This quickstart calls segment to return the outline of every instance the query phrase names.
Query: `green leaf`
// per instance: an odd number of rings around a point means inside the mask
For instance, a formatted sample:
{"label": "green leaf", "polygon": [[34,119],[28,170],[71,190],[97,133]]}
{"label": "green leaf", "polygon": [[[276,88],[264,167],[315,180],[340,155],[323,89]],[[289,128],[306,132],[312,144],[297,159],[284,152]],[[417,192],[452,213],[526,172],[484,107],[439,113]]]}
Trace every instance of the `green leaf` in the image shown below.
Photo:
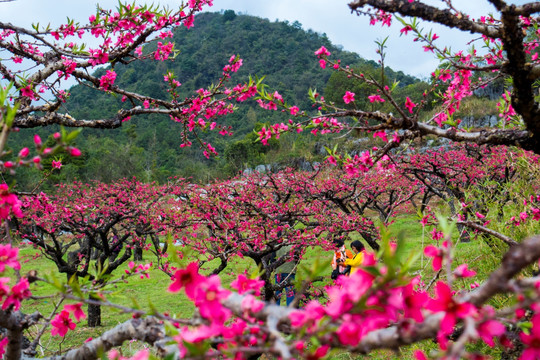
{"label": "green leaf", "polygon": [[453,232],[454,232],[456,225],[455,221],[453,221],[449,223],[447,217],[444,216],[440,214],[436,214],[436,217],[439,223],[439,225],[442,231],[445,235],[445,236],[450,237]]}
{"label": "green leaf", "polygon": [[68,282],[68,285],[71,289],[74,294],[82,298],[85,296],[81,290],[80,285],[78,279],[78,277],[74,274],[75,275],[71,276]]}
{"label": "green leaf", "polygon": [[[80,128],[66,134],[66,136],[62,136],[62,138],[66,143],[70,143],[71,142],[81,133],[82,129]],[[64,135],[63,133],[62,135]]]}
{"label": "green leaf", "polygon": [[188,343],[190,342],[183,341],[185,348],[189,351],[190,355],[197,356],[202,356],[207,352],[210,347],[210,346],[209,342],[203,341],[205,342],[192,343]]}
{"label": "green leaf", "polygon": [[141,307],[136,298],[135,297],[131,297],[132,307],[137,310],[141,309]]}
{"label": "green leaf", "polygon": [[14,107],[8,106],[6,112],[5,119],[4,117],[5,124],[9,127],[7,128],[11,128],[17,112],[19,106],[18,102]]}
{"label": "green leaf", "polygon": [[155,315],[160,313],[159,311],[154,305],[150,299],[148,301],[149,313]]}

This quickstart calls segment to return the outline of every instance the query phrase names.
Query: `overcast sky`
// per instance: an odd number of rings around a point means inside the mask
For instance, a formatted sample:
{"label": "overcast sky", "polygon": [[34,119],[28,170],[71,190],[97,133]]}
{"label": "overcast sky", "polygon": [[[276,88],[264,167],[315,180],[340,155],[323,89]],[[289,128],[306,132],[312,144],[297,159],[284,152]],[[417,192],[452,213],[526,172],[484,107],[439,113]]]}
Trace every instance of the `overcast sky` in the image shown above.
{"label": "overcast sky", "polygon": [[[325,33],[334,44],[341,45],[347,50],[357,52],[364,58],[377,60],[374,41],[389,36],[386,63],[393,68],[415,76],[427,76],[436,66],[438,62],[431,53],[425,53],[420,45],[412,42],[412,37],[399,37],[399,26],[395,26],[391,29],[368,25],[370,19],[351,14],[346,0],[214,0],[214,5],[209,11],[231,9],[246,14],[262,17],[272,21],[277,20],[299,21],[305,30],[310,29],[320,33]],[[26,26],[32,23],[59,25],[68,17],[85,23],[89,15],[95,12],[95,0],[17,0],[9,3],[0,3],[0,18],[4,21]],[[432,28],[441,36],[440,44],[448,45],[455,49],[464,48],[464,44],[471,39],[470,35],[457,31],[450,31],[427,24],[423,25],[426,30]],[[475,17],[485,14],[494,10],[486,0],[453,0],[454,5],[459,9]],[[118,0],[100,0],[102,7],[115,8]],[[173,6],[180,2],[172,0],[154,0],[153,2]],[[429,0],[433,5],[442,6],[441,0]],[[510,1],[516,3],[523,3],[526,1]],[[138,4],[145,1],[137,0]]]}

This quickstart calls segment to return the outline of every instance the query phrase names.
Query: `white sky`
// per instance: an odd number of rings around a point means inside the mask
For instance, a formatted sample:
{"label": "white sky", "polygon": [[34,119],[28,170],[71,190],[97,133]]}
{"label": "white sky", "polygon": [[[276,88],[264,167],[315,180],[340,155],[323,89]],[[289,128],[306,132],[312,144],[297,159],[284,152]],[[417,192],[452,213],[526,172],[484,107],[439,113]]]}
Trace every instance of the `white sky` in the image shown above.
{"label": "white sky", "polygon": [[[343,46],[345,50],[358,52],[363,58],[377,60],[374,41],[389,36],[386,63],[394,69],[416,76],[427,76],[436,66],[439,61],[430,53],[425,53],[420,45],[413,42],[411,37],[399,37],[400,26],[396,24],[391,30],[378,26],[368,26],[369,18],[352,15],[345,0],[214,0],[214,5],[209,11],[231,9],[246,14],[262,17],[272,21],[277,20],[299,21],[305,30],[310,29],[320,33],[325,33],[334,44]],[[86,22],[89,15],[95,12],[95,0],[17,0],[7,3],[0,3],[0,21],[27,26],[32,23],[59,25],[69,17],[81,22]],[[438,41],[455,49],[464,49],[465,43],[471,39],[468,35],[458,31],[451,31],[425,23],[423,27],[427,30],[433,28],[441,37]],[[491,5],[485,0],[453,0],[454,6],[474,17],[493,11]],[[101,7],[115,8],[118,0],[100,0]],[[172,6],[181,2],[172,0],[155,0],[152,2]],[[442,0],[427,0],[433,4],[441,7]],[[508,1],[515,3],[523,3],[527,1]],[[137,0],[139,4],[145,0]]]}

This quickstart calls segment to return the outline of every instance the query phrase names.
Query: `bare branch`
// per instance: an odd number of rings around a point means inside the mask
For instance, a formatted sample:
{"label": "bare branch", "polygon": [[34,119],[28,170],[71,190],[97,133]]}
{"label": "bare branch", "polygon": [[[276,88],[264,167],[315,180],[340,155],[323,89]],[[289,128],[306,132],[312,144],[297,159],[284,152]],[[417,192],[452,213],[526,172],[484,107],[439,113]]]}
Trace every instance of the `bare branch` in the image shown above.
{"label": "bare branch", "polygon": [[463,31],[482,34],[492,38],[496,38],[501,36],[501,29],[497,26],[487,25],[473,21],[464,16],[457,16],[449,10],[442,10],[432,6],[416,1],[412,3],[406,0],[357,0],[348,4],[352,11],[357,11],[365,5],[369,5],[390,13],[398,13],[404,16],[417,17],[427,21],[438,23],[452,28],[456,28]]}
{"label": "bare branch", "polygon": [[464,300],[472,303],[477,306],[485,303],[488,299],[497,294],[505,292],[510,290],[507,283],[525,267],[535,262],[540,256],[540,236],[535,236],[513,247],[504,255],[501,266],[489,276],[488,280],[474,291],[465,296]]}
{"label": "bare branch", "polygon": [[535,13],[536,13],[540,12],[540,2],[536,1],[534,2],[529,3],[519,6],[515,7],[513,11],[517,14],[523,16],[529,16]]}
{"label": "bare branch", "polygon": [[501,240],[510,246],[513,246],[518,244],[516,241],[511,238],[477,223],[472,221],[458,221],[457,224],[465,225],[466,226],[480,231],[493,236]]}
{"label": "bare branch", "polygon": [[90,341],[79,348],[71,350],[63,355],[45,358],[51,360],[93,360],[98,358],[100,354],[133,339],[145,342],[151,345],[159,341],[166,339],[165,331],[161,321],[153,317],[148,317],[143,319],[132,319],[109,330],[99,337]]}
{"label": "bare branch", "polygon": [[529,150],[534,150],[535,143],[532,142],[532,133],[526,130],[512,129],[488,129],[471,132],[459,131],[454,128],[444,129],[424,123],[416,123],[410,118],[398,118],[386,113],[378,112],[368,112],[360,110],[349,110],[339,112],[326,114],[325,116],[332,117],[353,117],[376,120],[383,123],[375,129],[407,129],[413,132],[408,136],[417,137],[428,135],[433,135],[459,142],[472,142],[480,145],[485,144],[516,146]]}

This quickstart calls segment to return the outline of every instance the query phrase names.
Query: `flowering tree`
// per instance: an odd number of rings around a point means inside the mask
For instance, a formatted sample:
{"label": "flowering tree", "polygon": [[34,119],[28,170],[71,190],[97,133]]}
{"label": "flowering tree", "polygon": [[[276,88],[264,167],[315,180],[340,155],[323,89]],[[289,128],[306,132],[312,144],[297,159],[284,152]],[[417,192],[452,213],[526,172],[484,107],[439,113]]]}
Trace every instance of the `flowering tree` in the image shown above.
{"label": "flowering tree", "polygon": [[[188,228],[194,236],[183,236],[182,242],[195,249],[198,253],[206,255],[209,260],[220,259],[220,264],[212,273],[217,274],[224,270],[232,257],[251,258],[260,271],[260,279],[264,281],[263,297],[268,301],[273,299],[275,291],[291,285],[293,278],[279,284],[271,284],[277,269],[286,262],[299,263],[308,248],[317,247],[329,248],[331,244],[328,234],[339,234],[343,235],[372,226],[372,222],[362,216],[347,214],[340,210],[328,199],[309,197],[308,193],[316,188],[313,184],[313,174],[295,172],[289,170],[275,174],[256,174],[238,179],[234,179],[205,186],[182,187],[178,189],[179,208],[187,212],[191,223]],[[276,257],[275,253],[283,247],[290,248],[285,255]]]}
{"label": "flowering tree", "polygon": [[[85,278],[97,285],[106,284],[112,273],[127,262],[136,257],[134,252],[153,248],[155,253],[161,253],[160,241],[156,238],[167,231],[169,208],[167,203],[169,187],[152,184],[145,184],[135,181],[123,181],[110,185],[100,183],[88,184],[75,183],[70,185],[60,185],[57,193],[50,196],[42,193],[24,198],[22,209],[26,216],[19,221],[18,232],[19,236],[29,241],[57,266],[59,272],[65,274],[68,281],[77,283]],[[88,324],[92,327],[101,325],[100,306],[89,302],[88,315]],[[180,226],[180,215],[174,218],[175,230]],[[154,241],[147,243],[146,239],[149,235]]]}
{"label": "flowering tree", "polygon": [[[500,221],[505,207],[512,198],[508,189],[508,184],[514,181],[518,181],[522,175],[517,173],[517,163],[521,160],[533,164],[537,162],[536,156],[528,152],[518,151],[514,152],[505,147],[484,147],[473,144],[454,144],[444,148],[424,150],[401,157],[397,160],[405,175],[414,178],[422,184],[426,195],[423,201],[421,213],[425,215],[428,208],[428,201],[434,198],[445,201],[448,205],[452,216],[458,216],[458,225],[463,242],[469,239],[469,233],[463,229],[466,226],[481,228],[482,220],[490,209],[494,211],[498,209]],[[476,221],[470,219],[472,214]],[[490,194],[485,197],[480,194]],[[508,243],[513,244],[513,240]]]}
{"label": "flowering tree", "polygon": [[[194,14],[213,4],[211,0],[195,0],[180,4],[179,8],[173,11],[153,6],[136,6],[122,3],[116,11],[99,8],[95,14],[90,16],[88,24],[80,24],[71,20],[57,28],[34,26],[33,30],[25,29],[0,21],[0,47],[7,59],[0,64],[0,72],[4,79],[13,83],[12,94],[13,100],[19,105],[12,127],[27,128],[56,124],[73,127],[116,128],[133,116],[144,114],[161,114],[182,125],[179,134],[183,146],[191,146],[193,139],[197,139],[205,154],[209,156],[215,154],[215,149],[198,138],[198,132],[216,129],[225,135],[228,129],[214,120],[233,111],[233,106],[228,100],[243,101],[256,94],[256,86],[252,81],[227,88],[226,83],[230,76],[242,66],[242,60],[237,56],[232,56],[224,66],[222,76],[208,89],[201,88],[193,96],[184,99],[179,97],[179,83],[172,72],[165,73],[163,79],[168,89],[169,99],[162,99],[127,91],[116,85],[115,64],[150,59],[165,61],[177,55],[178,51],[168,39],[173,36],[172,29],[179,26],[193,27]],[[95,89],[120,96],[126,105],[110,119],[76,119],[61,109],[69,93],[62,89],[62,84],[70,78],[80,83]],[[98,39],[98,44],[88,48],[80,41],[90,37]],[[100,76],[91,72],[101,66],[106,66],[104,74]],[[146,51],[144,46],[151,42],[156,45],[156,50]],[[13,70],[13,64],[19,64],[20,70]]]}
{"label": "flowering tree", "polygon": [[[538,3],[530,3],[519,6],[507,4],[503,1],[489,1],[497,10],[500,17],[483,16],[476,20],[453,6],[451,1],[444,1],[446,8],[442,9],[417,1],[396,0],[392,1],[365,0],[351,2],[350,7],[355,13],[369,16],[372,24],[391,25],[394,13],[403,27],[401,33],[406,36],[414,36],[414,41],[423,44],[424,50],[434,52],[441,60],[441,66],[433,72],[431,90],[424,92],[424,100],[414,103],[408,96],[404,103],[397,102],[393,95],[398,84],[387,84],[384,77],[384,42],[379,43],[378,52],[381,56],[382,80],[353,71],[351,67],[342,65],[340,59],[333,59],[329,51],[323,47],[315,52],[323,69],[329,67],[370,86],[373,94],[367,97],[371,103],[390,102],[393,113],[365,110],[355,107],[355,93],[347,90],[342,96],[347,109],[325,100],[319,93],[312,92],[310,96],[321,112],[312,116],[287,103],[279,94],[263,91],[261,103],[266,109],[283,107],[290,112],[294,119],[285,124],[263,128],[259,134],[262,142],[284,131],[309,129],[315,134],[338,132],[348,129],[369,132],[385,141],[387,145],[375,152],[368,152],[343,160],[351,171],[368,167],[392,148],[409,139],[432,135],[456,141],[483,144],[518,146],[538,153],[538,103],[535,98],[536,82],[539,75],[539,60],[535,49],[538,45],[537,21],[532,15],[538,12]],[[464,100],[473,95],[475,90],[486,86],[501,78],[511,79],[512,86],[503,93],[497,108],[501,118],[500,127],[467,130],[457,127],[460,121],[454,115]],[[470,53],[463,51],[453,52],[443,45],[439,46],[439,36],[432,32],[426,33],[420,25],[419,19],[478,34],[483,53],[472,48]],[[421,111],[427,104],[427,98],[433,92],[440,97],[441,106],[435,115],[424,119]],[[399,134],[393,130],[402,130]],[[355,121],[344,121],[351,118]]]}

